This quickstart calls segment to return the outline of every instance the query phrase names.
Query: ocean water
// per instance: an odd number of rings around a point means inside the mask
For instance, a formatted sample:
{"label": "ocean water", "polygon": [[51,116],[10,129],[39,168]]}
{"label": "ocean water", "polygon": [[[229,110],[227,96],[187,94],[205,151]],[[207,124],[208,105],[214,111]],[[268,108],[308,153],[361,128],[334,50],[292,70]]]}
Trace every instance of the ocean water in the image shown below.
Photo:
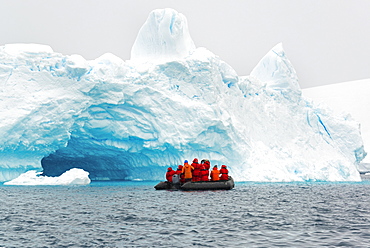
{"label": "ocean water", "polygon": [[94,182],[87,186],[8,186],[0,185],[0,247],[190,247],[335,247],[339,246],[352,247],[370,247],[370,181],[365,181],[360,183],[237,183],[235,189],[228,191],[206,191],[192,192],[170,191],[157,191],[152,187],[158,182]]}

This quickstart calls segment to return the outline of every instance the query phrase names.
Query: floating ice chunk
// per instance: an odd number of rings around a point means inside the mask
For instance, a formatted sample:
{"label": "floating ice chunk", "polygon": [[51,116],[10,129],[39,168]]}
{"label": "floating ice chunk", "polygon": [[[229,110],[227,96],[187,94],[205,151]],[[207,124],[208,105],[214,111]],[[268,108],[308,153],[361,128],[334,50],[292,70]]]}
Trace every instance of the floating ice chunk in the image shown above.
{"label": "floating ice chunk", "polygon": [[58,177],[54,177],[40,176],[41,172],[37,172],[36,170],[32,170],[24,173],[12,180],[4,183],[4,185],[86,185],[90,183],[89,176],[88,178],[89,173],[81,169],[74,168],[67,171]]}

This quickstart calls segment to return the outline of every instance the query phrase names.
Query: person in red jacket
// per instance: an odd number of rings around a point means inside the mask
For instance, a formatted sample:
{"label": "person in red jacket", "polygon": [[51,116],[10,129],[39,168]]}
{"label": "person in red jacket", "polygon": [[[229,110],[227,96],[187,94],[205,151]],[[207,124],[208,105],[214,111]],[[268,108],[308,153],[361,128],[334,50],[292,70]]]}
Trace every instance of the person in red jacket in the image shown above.
{"label": "person in red jacket", "polygon": [[195,168],[194,169],[192,174],[193,178],[192,176],[192,181],[200,181],[200,164],[198,163],[198,159],[196,158],[195,157],[192,164],[190,165]]}
{"label": "person in red jacket", "polygon": [[209,176],[208,172],[209,173],[207,169],[205,167],[204,163],[201,163],[200,166],[200,181],[209,181]]}
{"label": "person in red jacket", "polygon": [[173,168],[169,167],[166,174],[166,178],[168,182],[172,183],[172,176],[177,173],[173,170],[171,169]]}
{"label": "person in red jacket", "polygon": [[228,171],[226,165],[222,165],[220,171],[221,177],[220,175],[220,180],[228,180]]}
{"label": "person in red jacket", "polygon": [[206,171],[207,169],[207,174],[209,175],[207,175],[209,179],[210,162],[209,160],[205,160],[204,164]]}
{"label": "person in red jacket", "polygon": [[182,167],[182,165],[178,165],[178,167],[176,171],[176,174],[178,174],[180,178],[180,183],[185,183],[185,176],[182,172],[183,165]]}

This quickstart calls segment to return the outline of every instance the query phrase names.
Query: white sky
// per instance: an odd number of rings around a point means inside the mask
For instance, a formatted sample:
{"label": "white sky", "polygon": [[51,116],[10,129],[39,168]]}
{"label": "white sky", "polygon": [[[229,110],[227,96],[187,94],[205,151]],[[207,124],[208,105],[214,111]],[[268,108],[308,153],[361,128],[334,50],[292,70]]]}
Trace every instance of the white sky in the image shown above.
{"label": "white sky", "polygon": [[130,51],[139,30],[150,12],[155,9],[170,7],[187,16],[190,33],[197,47],[205,47],[220,57],[237,71],[239,75],[248,75],[261,58],[277,43],[282,42],[287,55],[297,72],[302,88],[361,79],[370,78],[370,0],[176,0],[8,0],[0,0],[0,45],[11,43],[36,43],[50,45],[54,51],[68,55],[79,54],[88,59],[94,59],[109,51],[125,60],[130,59]]}

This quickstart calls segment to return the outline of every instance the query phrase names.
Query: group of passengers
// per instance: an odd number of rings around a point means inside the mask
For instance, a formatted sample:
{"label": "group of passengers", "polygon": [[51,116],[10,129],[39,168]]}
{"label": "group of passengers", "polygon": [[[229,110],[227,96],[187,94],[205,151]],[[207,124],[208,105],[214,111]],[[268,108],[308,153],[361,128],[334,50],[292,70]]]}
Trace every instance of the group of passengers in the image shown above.
{"label": "group of passengers", "polygon": [[228,170],[226,165],[222,165],[219,171],[216,164],[210,172],[210,160],[203,159],[200,164],[197,158],[194,158],[192,164],[189,164],[187,160],[184,161],[184,165],[179,165],[176,171],[169,167],[166,174],[166,178],[168,182],[175,183],[184,183],[190,181],[195,181],[193,182],[202,181],[211,181],[228,180]]}

